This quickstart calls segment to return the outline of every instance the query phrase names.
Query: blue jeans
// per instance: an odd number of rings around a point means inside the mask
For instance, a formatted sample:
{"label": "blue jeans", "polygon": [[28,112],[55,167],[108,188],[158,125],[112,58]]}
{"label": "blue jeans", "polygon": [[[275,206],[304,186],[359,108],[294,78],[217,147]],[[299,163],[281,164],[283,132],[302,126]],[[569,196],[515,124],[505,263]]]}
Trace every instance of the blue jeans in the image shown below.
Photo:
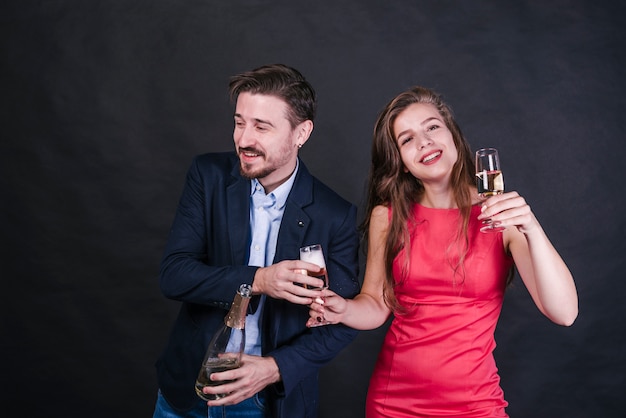
{"label": "blue jeans", "polygon": [[177,412],[169,405],[159,390],[153,418],[265,418],[265,405],[263,395],[258,393],[236,405],[213,407],[208,408],[205,401],[199,399],[197,404],[192,410],[185,412]]}

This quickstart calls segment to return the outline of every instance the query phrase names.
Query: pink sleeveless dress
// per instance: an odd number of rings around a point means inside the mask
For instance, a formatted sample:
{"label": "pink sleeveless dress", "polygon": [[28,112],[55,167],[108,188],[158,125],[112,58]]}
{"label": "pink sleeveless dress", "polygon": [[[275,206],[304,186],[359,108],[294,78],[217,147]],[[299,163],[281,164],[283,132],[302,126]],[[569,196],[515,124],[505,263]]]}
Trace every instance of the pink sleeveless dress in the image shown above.
{"label": "pink sleeveless dress", "polygon": [[[394,261],[393,272],[397,284],[396,295],[401,305],[407,308],[406,312],[395,316],[385,337],[369,386],[366,404],[366,418],[392,417],[397,418],[433,417],[507,417],[504,397],[493,354],[495,346],[494,333],[503,302],[506,278],[514,260],[504,252],[502,233],[483,233],[479,231],[480,223],[476,218],[480,212],[480,206],[473,206],[469,227],[469,252],[466,256],[464,268],[455,270],[450,261],[459,251],[452,243],[460,215],[457,209],[432,209],[416,204],[414,210],[416,225],[411,232],[411,246],[408,266],[405,253],[401,252]],[[402,270],[409,271],[402,280]]]}

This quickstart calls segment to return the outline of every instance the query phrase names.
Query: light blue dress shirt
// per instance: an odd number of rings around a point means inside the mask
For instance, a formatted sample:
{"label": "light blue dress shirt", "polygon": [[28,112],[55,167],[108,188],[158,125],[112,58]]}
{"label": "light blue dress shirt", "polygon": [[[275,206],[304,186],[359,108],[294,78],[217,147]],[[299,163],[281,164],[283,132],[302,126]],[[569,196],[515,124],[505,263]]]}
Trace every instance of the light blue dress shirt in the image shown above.
{"label": "light blue dress shirt", "polygon": [[[266,194],[264,188],[257,179],[251,179],[250,212],[251,241],[249,249],[249,258],[248,265],[252,266],[265,267],[272,264],[276,251],[276,244],[287,198],[292,188],[299,165],[298,160],[295,169],[289,179],[270,193]],[[261,343],[260,322],[266,295],[262,295],[257,309],[254,314],[246,315],[245,335],[246,333],[245,354],[261,355]],[[231,340],[228,344],[233,344],[236,342]]]}

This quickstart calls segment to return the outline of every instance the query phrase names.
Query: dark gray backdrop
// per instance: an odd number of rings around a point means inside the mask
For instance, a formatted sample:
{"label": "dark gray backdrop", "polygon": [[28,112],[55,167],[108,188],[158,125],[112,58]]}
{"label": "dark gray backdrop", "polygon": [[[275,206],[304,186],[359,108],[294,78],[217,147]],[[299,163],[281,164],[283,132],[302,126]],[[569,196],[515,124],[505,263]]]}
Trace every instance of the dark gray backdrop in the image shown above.
{"label": "dark gray backdrop", "polygon": [[[493,146],[500,148],[508,188],[525,196],[574,274],[580,294],[580,316],[572,328],[556,327],[538,313],[519,279],[508,293],[497,333],[497,358],[511,417],[624,417],[625,368],[625,282],[624,147],[626,107],[624,73],[626,41],[622,20],[626,7],[614,1],[335,1],[331,2],[123,0],[8,0],[0,6],[1,144],[0,148],[1,306],[0,408],[6,417],[150,417],[157,390],[153,364],[164,344],[178,305],[161,297],[157,283],[158,264],[189,163],[196,153],[232,149],[232,108],[225,93],[229,75],[264,64],[280,62],[300,68],[319,93],[319,114],[312,137],[301,153],[309,168],[343,196],[362,207],[372,126],[378,112],[391,97],[415,83],[438,89],[452,105],[472,147]],[[322,372],[321,418],[361,417],[368,379],[384,330],[365,332]]]}

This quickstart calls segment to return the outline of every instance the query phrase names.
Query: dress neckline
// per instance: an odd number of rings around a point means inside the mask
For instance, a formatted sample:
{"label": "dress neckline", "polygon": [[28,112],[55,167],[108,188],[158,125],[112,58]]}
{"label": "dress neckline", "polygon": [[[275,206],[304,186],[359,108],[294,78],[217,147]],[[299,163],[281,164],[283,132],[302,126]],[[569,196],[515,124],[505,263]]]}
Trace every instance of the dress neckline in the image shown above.
{"label": "dress neckline", "polygon": [[[418,202],[414,203],[421,208],[432,211],[458,211],[461,209],[457,208],[435,208],[426,206]],[[478,203],[471,206],[472,210],[476,207],[480,207],[480,203]]]}

